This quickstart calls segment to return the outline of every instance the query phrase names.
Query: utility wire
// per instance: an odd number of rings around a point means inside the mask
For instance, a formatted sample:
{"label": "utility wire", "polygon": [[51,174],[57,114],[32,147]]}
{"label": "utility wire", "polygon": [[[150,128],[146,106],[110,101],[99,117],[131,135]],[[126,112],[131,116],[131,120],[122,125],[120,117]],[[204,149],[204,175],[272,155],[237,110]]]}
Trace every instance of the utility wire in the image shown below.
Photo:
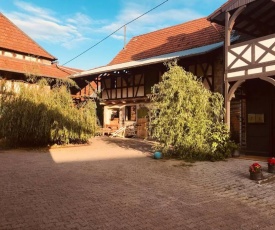
{"label": "utility wire", "polygon": [[146,12],[132,20],[120,27],[116,30],[98,42],[92,46],[81,53],[75,57],[71,59],[63,64],[61,65],[65,65],[74,60],[80,56],[87,52],[96,46],[101,43],[108,38],[114,34],[125,26],[137,20],[147,14],[159,7],[165,3],[169,1],[170,0],[167,0],[163,2]]}

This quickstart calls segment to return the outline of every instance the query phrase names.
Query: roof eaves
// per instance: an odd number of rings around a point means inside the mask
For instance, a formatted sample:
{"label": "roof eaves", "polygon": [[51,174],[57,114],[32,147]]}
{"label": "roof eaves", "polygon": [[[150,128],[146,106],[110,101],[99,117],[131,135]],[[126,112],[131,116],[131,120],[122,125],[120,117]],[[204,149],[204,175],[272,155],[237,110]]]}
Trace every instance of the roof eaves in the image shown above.
{"label": "roof eaves", "polygon": [[[7,68],[1,68],[0,70],[3,71],[9,72],[22,74],[26,74],[26,72],[25,71],[21,71]],[[61,79],[59,78],[67,78],[65,77],[59,77],[47,75],[40,75],[39,77],[55,78]]]}
{"label": "roof eaves", "polygon": [[213,21],[217,22],[213,19],[215,18],[222,13],[226,11],[225,10],[235,2],[238,0],[228,0],[227,2],[222,5],[206,18],[208,19],[206,20],[211,21]]}
{"label": "roof eaves", "polygon": [[219,21],[214,18],[216,18],[221,14],[225,12],[233,10],[239,7],[250,3],[255,1],[257,0],[241,0],[243,1],[237,0],[229,0],[225,3],[211,14],[207,17],[207,20],[214,22],[218,22]]}

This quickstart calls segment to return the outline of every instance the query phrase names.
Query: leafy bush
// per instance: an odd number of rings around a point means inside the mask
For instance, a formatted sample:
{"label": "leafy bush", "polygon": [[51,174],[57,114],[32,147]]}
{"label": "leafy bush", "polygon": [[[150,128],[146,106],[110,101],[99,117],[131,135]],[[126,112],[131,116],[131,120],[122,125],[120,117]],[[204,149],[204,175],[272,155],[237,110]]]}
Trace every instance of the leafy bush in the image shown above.
{"label": "leafy bush", "polygon": [[0,138],[5,138],[13,146],[27,146],[40,145],[57,144],[80,143],[87,142],[89,138],[95,134],[96,125],[95,104],[89,101],[86,105],[79,109],[73,105],[72,99],[66,85],[60,85],[51,90],[44,79],[38,85],[21,83],[17,82],[17,91],[11,90],[7,83],[3,82],[0,89]]}
{"label": "leafy bush", "polygon": [[201,160],[219,160],[229,156],[230,152],[229,145],[229,132],[222,120],[224,115],[223,98],[221,94],[213,93],[205,88],[201,82],[191,73],[186,71],[173,62],[168,64],[168,70],[163,76],[161,82],[153,86],[151,98],[152,103],[150,128],[152,133],[152,137],[157,139],[159,143],[156,148],[166,154],[173,154],[182,158],[196,159]]}

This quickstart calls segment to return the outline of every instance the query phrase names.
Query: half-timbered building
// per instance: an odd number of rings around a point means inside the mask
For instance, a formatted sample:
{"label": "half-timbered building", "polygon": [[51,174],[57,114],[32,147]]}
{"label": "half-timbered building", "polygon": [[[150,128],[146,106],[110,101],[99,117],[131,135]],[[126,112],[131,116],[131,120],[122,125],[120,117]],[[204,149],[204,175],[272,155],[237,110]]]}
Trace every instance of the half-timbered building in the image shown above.
{"label": "half-timbered building", "polygon": [[[243,150],[246,154],[250,154],[266,156],[275,155],[275,84],[274,76],[275,74],[275,0],[231,0],[227,2],[208,17],[210,21],[216,23],[225,27],[225,52],[224,56],[225,66],[224,79],[226,116],[225,120],[228,125],[231,124],[231,132],[236,131],[242,135],[237,135],[241,142]],[[231,43],[230,38],[236,31],[247,36],[246,40],[241,42]]]}
{"label": "half-timbered building", "polygon": [[[87,85],[87,81],[95,83],[100,86],[102,103],[104,106],[104,127],[109,127],[115,129],[130,125],[135,122],[142,124],[146,114],[147,108],[150,103],[148,96],[151,92],[151,88],[154,84],[159,82],[163,73],[167,70],[163,63],[176,58],[178,59],[178,64],[187,70],[193,72],[196,76],[200,77],[205,87],[213,91],[222,92],[223,72],[223,59],[222,50],[224,38],[224,28],[215,23],[211,23],[206,18],[202,18],[181,24],[138,36],[132,38],[129,42],[108,65],[79,73],[74,75],[73,79],[83,88]],[[140,128],[138,136],[144,136],[144,128]],[[81,92],[75,92],[79,96],[85,96],[85,90]]]}
{"label": "half-timbered building", "polygon": [[57,59],[46,51],[21,30],[6,17],[0,12],[0,78],[8,81],[11,88],[17,87],[18,81],[27,82],[27,77],[30,76],[45,77],[53,79],[62,79],[66,78],[72,74],[80,72],[80,70],[64,67],[57,64]]}

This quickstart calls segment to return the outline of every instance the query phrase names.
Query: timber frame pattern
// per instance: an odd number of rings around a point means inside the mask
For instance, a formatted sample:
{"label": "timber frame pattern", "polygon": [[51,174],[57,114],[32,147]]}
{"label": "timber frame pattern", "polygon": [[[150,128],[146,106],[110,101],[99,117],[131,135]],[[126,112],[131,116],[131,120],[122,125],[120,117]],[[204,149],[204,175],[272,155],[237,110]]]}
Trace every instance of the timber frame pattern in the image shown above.
{"label": "timber frame pattern", "polygon": [[[275,0],[231,0],[226,3],[207,18],[214,22],[225,25],[225,71],[224,75],[225,89],[225,100],[226,114],[225,121],[230,128],[230,102],[233,97],[236,90],[242,83],[249,79],[259,78],[270,83],[275,86],[275,80],[271,77],[275,75],[275,29],[274,25],[275,13]],[[246,34],[255,38],[250,40],[232,45],[230,40],[233,29]]]}
{"label": "timber frame pattern", "polygon": [[[129,68],[121,70],[110,71],[77,79],[78,84],[82,90],[80,91],[73,92],[73,98],[89,98],[93,92],[93,88],[96,91],[101,91],[101,101],[103,105],[112,104],[122,104],[128,102],[149,102],[148,96],[151,92],[151,88],[154,84],[159,82],[162,74],[166,71],[166,67],[162,63],[135,68]],[[215,61],[212,57],[214,56],[209,54],[202,56],[198,56],[194,58],[179,59],[178,64],[188,71],[192,72],[196,76],[200,78],[205,87],[214,92],[215,65]],[[87,85],[90,81],[94,83],[93,87]]]}
{"label": "timber frame pattern", "polygon": [[114,73],[110,74],[106,74],[107,76],[103,78],[102,79],[101,83],[104,90],[102,93],[102,99],[105,100],[119,99],[128,98],[133,98],[144,97],[146,96],[144,90],[144,74],[131,74],[130,71],[122,70],[124,71],[114,71]]}

